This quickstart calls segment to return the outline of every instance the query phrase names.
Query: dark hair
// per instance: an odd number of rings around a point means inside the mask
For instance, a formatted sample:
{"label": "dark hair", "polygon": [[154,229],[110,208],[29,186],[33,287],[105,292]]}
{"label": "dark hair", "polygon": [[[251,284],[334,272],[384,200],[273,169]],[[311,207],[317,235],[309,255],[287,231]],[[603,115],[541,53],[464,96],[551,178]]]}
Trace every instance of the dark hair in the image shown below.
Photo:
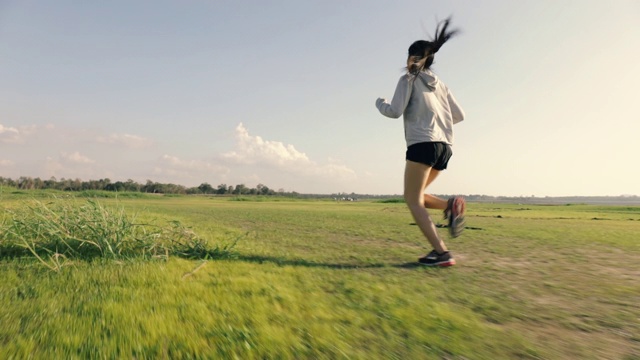
{"label": "dark hair", "polygon": [[448,32],[451,17],[450,17],[439,23],[438,23],[434,37],[431,41],[423,40],[416,41],[408,48],[408,56],[413,58],[410,65],[407,66],[408,72],[415,75],[425,69],[429,69],[434,60],[434,54],[440,49],[442,45],[459,32],[458,28]]}

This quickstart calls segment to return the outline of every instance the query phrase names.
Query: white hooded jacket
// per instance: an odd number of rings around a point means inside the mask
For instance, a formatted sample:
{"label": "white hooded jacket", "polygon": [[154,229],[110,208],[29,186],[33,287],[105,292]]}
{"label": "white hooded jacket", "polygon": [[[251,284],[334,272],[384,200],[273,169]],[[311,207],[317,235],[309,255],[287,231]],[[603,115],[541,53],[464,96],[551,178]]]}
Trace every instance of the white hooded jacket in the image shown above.
{"label": "white hooded jacket", "polygon": [[403,114],[405,135],[407,146],[422,142],[443,142],[453,146],[453,125],[464,119],[464,113],[447,87],[431,70],[424,70],[417,75],[405,74],[399,80],[391,103],[382,98],[377,99],[376,104],[379,111],[384,115],[391,118],[398,118]]}

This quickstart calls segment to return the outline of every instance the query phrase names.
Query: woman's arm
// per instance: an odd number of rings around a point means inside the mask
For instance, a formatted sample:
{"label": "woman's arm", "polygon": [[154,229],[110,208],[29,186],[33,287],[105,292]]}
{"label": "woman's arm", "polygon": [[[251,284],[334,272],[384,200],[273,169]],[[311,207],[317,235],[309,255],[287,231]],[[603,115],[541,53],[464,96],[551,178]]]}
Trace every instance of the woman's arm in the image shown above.
{"label": "woman's arm", "polygon": [[447,89],[447,97],[451,111],[453,123],[456,124],[464,120],[465,116],[465,113],[457,102],[453,95],[450,91],[451,90]]}
{"label": "woman's arm", "polygon": [[376,106],[382,115],[392,118],[399,118],[403,113],[409,101],[411,94],[413,78],[408,75],[404,75],[399,80],[391,103],[388,103],[386,99],[382,98],[378,98],[376,101]]}

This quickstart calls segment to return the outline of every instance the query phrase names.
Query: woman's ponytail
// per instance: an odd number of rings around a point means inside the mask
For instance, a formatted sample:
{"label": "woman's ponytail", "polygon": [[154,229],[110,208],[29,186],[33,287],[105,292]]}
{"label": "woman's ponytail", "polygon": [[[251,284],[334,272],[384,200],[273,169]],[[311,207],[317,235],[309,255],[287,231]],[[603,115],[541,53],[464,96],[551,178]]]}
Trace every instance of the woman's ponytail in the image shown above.
{"label": "woman's ponytail", "polygon": [[416,41],[410,46],[408,51],[409,55],[407,70],[411,74],[416,75],[421,71],[425,69],[429,69],[434,60],[434,55],[442,46],[446,42],[460,31],[457,29],[449,30],[451,16],[438,24],[436,30],[434,38],[431,41],[421,40]]}
{"label": "woman's ponytail", "polygon": [[447,31],[450,24],[451,16],[442,22],[437,25],[435,36],[432,42],[432,53],[436,53],[440,49],[442,45],[459,32],[459,30],[455,29],[451,31]]}

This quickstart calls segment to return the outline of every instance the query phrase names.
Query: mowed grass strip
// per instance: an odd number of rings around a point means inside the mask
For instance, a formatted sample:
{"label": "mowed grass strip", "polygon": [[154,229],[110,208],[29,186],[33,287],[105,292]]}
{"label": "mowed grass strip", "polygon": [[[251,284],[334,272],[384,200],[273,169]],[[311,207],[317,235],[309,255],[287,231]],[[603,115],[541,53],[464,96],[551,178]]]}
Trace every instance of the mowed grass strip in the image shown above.
{"label": "mowed grass strip", "polygon": [[429,250],[403,204],[360,202],[301,201],[257,202],[210,198],[161,198],[121,200],[117,203],[150,218],[177,220],[212,239],[239,239],[233,260],[193,261],[170,257],[168,261],[79,261],[55,273],[29,259],[0,260],[0,324],[0,357],[47,357],[53,355],[68,358],[105,357],[146,358],[460,358],[631,359],[640,355],[639,298],[640,252],[636,239],[640,229],[639,209],[579,206],[555,207],[528,206],[529,211],[515,205],[469,204],[468,229],[462,237],[447,241],[459,263],[450,269],[426,269],[415,265],[415,260]]}

